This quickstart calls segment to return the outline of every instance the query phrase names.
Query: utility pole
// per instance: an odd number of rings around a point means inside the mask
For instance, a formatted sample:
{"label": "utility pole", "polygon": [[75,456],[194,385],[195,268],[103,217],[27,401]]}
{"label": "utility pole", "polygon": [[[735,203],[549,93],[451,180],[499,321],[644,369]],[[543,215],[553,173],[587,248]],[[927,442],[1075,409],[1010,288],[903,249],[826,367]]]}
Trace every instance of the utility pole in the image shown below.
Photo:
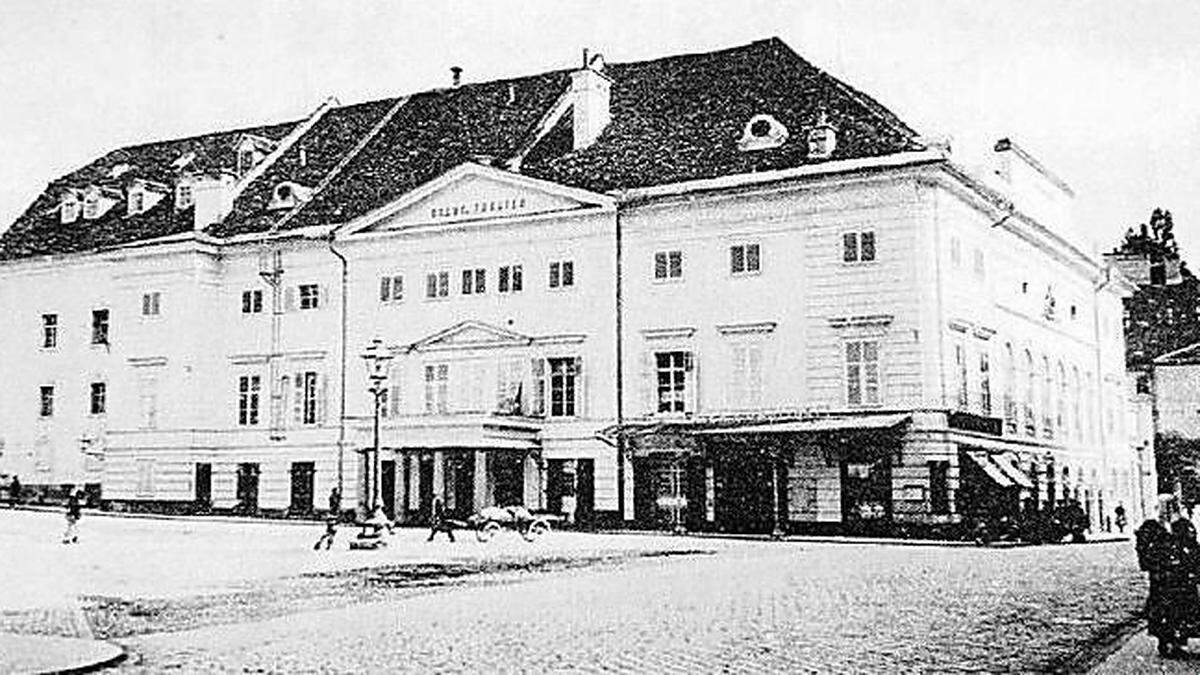
{"label": "utility pole", "polygon": [[283,302],[283,287],[282,280],[284,273],[282,261],[282,253],[278,248],[260,255],[260,263],[259,276],[271,287],[271,322],[270,351],[267,358],[268,368],[268,384],[271,403],[270,438],[274,441],[283,441],[283,423],[286,413],[282,408],[285,393],[280,387],[279,359],[281,339],[281,326],[284,309]]}

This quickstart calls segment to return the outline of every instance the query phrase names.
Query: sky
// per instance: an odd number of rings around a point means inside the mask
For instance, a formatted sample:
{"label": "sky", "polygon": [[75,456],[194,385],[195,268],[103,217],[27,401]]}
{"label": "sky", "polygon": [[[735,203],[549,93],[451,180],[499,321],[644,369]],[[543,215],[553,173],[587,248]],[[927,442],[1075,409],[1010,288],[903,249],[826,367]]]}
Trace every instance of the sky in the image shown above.
{"label": "sky", "polygon": [[807,60],[876,98],[925,136],[950,136],[955,153],[968,163],[982,161],[996,138],[1011,137],[1076,190],[1076,217],[1104,251],[1116,245],[1125,229],[1145,221],[1154,207],[1170,208],[1185,257],[1200,265],[1200,2],[961,2],[926,0],[674,2],[531,0],[523,2],[349,2],[207,0],[202,2],[2,0],[0,15],[0,230],[13,221],[51,180],[123,145],[302,117],[331,95],[346,104],[449,85],[451,65],[464,67],[464,81],[478,81],[576,66],[585,46],[613,63],[717,49],[777,35]]}

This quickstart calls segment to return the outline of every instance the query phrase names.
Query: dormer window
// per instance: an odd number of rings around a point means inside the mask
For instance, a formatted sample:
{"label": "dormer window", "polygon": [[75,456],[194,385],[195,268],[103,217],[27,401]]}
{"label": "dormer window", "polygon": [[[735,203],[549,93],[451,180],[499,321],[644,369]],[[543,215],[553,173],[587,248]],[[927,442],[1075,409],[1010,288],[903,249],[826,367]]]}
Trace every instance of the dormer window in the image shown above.
{"label": "dormer window", "polygon": [[128,215],[136,215],[142,213],[145,209],[145,190],[139,187],[134,187],[129,190],[127,200],[127,211]]}
{"label": "dormer window", "polygon": [[738,148],[743,151],[753,151],[779,147],[787,141],[789,134],[787,128],[772,116],[764,114],[754,115],[746,124],[741,137],[738,141]]}
{"label": "dormer window", "polygon": [[99,191],[94,189],[89,191],[84,195],[82,213],[84,220],[89,220],[98,218],[100,214],[100,196]]}
{"label": "dormer window", "polygon": [[808,158],[812,160],[822,160],[829,159],[833,154],[837,145],[837,129],[828,119],[826,113],[822,109],[816,124],[807,133]]}
{"label": "dormer window", "polygon": [[244,175],[252,169],[256,163],[256,152],[252,149],[241,149],[238,154],[238,171],[239,175]]}
{"label": "dormer window", "polygon": [[282,209],[293,208],[303,201],[307,201],[311,194],[312,189],[292,182],[284,182],[277,185],[274,190],[269,204],[267,209]]}
{"label": "dormer window", "polygon": [[79,218],[80,212],[80,204],[78,196],[73,192],[68,192],[62,198],[60,210],[61,223],[70,223],[74,222]]}
{"label": "dormer window", "polygon": [[175,206],[179,209],[183,209],[191,207],[194,203],[194,198],[193,185],[190,180],[181,181],[176,185],[175,198]]}

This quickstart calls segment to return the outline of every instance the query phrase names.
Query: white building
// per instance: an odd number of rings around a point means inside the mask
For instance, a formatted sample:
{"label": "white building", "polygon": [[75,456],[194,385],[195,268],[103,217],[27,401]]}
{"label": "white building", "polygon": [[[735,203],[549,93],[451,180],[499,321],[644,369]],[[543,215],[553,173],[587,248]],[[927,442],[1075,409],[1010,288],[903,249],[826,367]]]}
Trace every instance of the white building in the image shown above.
{"label": "white building", "polygon": [[1125,429],[1121,299],[1130,286],[1101,260],[1069,217],[1071,190],[1015,144],[1000,141],[990,170],[969,171],[874,101],[805,62],[776,39],[723,51],[609,66],[596,56],[578,68],[349,106],[328,102],[303,121],[120,149],[53,183],[0,241],[0,307],[14,319],[0,328],[6,386],[0,392],[1,471],[18,473],[26,484],[100,483],[105,499],[125,506],[311,512],[340,480],[360,497],[373,424],[361,350],[379,337],[395,356],[380,432],[382,500],[401,519],[421,519],[437,494],[459,515],[493,502],[565,510],[583,524],[620,521],[710,529],[931,528],[1077,497],[1099,525],[1118,503],[1133,505],[1139,468]]}

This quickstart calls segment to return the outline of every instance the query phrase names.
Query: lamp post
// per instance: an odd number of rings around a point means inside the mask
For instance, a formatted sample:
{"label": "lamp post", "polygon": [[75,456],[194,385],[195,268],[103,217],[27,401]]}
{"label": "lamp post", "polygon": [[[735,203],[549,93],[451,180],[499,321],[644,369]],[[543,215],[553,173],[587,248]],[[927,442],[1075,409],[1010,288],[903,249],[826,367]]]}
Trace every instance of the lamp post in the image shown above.
{"label": "lamp post", "polygon": [[387,391],[387,383],[392,355],[384,346],[380,338],[374,338],[362,355],[367,367],[369,384],[368,391],[372,394],[373,412],[373,442],[366,463],[364,481],[364,502],[365,516],[370,519],[381,506],[379,488],[380,414],[381,402]]}

